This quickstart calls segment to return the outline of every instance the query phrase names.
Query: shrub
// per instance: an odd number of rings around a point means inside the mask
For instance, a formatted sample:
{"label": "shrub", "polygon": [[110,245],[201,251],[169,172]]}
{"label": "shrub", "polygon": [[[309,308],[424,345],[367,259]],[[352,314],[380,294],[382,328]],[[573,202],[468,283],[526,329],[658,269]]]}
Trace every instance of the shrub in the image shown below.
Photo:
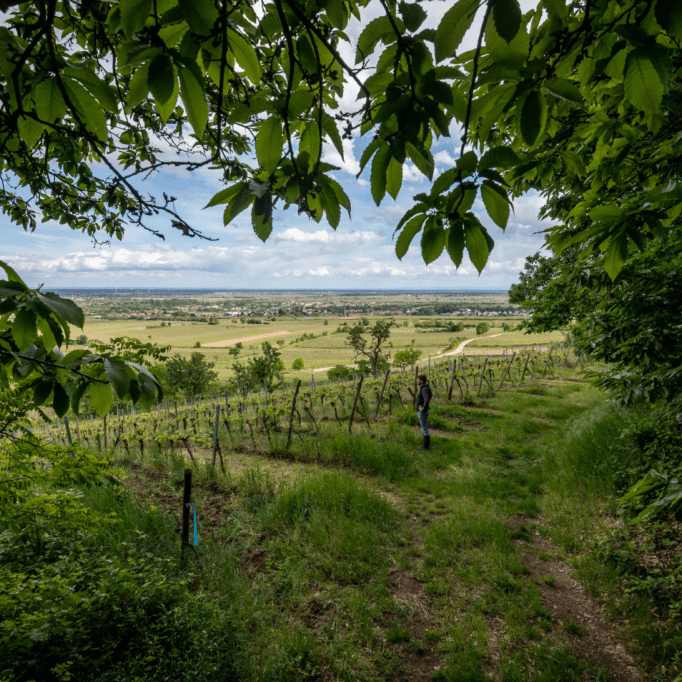
{"label": "shrub", "polygon": [[188,594],[185,582],[169,578],[170,562],[132,551],[125,559],[106,557],[84,551],[74,551],[51,565],[32,570],[32,574],[4,572],[0,581],[0,620],[5,624],[5,634],[0,640],[0,679],[14,681],[34,679],[43,681],[81,679],[108,681],[140,679],[150,680],[187,679],[207,681],[233,678],[237,627],[221,609],[215,608],[200,593]]}

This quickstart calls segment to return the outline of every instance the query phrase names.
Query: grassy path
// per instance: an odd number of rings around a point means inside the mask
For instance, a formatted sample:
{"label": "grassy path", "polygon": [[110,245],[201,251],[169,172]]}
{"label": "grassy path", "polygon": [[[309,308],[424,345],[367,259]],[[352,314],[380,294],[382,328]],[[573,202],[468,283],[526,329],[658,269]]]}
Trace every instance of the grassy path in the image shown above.
{"label": "grassy path", "polygon": [[[469,406],[446,405],[436,393],[432,449],[426,453],[419,448],[421,437],[411,413],[399,413],[391,423],[377,426],[372,435],[345,436],[331,430],[318,438],[319,451],[297,442],[290,461],[279,459],[264,447],[227,456],[227,476],[200,475],[195,497],[203,540],[197,555],[196,588],[231,614],[246,634],[239,653],[242,680],[442,680],[450,682],[583,682],[640,680],[633,660],[600,609],[571,576],[571,557],[550,540],[557,527],[572,521],[545,513],[543,459],[558,442],[571,422],[599,406],[604,398],[581,381],[556,379],[505,391]],[[181,497],[178,476],[135,474],[128,480],[131,488],[175,514]],[[170,542],[176,542],[172,521],[166,531]],[[168,465],[177,471],[184,463],[177,461]]]}

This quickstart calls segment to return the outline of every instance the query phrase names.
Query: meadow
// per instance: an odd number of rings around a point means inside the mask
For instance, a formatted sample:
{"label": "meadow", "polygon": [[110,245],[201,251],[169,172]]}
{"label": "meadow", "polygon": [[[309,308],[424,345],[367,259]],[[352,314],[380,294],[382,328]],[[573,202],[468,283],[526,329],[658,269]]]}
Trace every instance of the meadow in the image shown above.
{"label": "meadow", "polygon": [[[240,342],[244,345],[238,359],[243,360],[261,353],[261,342],[267,341],[280,349],[285,368],[284,376],[290,381],[316,373],[316,381],[327,379],[324,369],[338,364],[351,365],[354,361],[353,351],[346,344],[346,335],[334,333],[345,321],[352,325],[358,318],[322,317],[304,319],[287,317],[266,320],[261,324],[243,324],[235,320],[220,320],[216,326],[200,322],[173,322],[171,327],[160,327],[161,322],[136,320],[118,321],[98,320],[87,318],[84,332],[87,337],[103,341],[122,336],[126,336],[161,345],[171,345],[171,352],[187,357],[198,351],[204,354],[207,360],[215,363],[219,381],[229,380],[234,359],[229,353],[230,347]],[[444,353],[453,342],[476,338],[475,325],[484,320],[490,325],[490,330],[467,347],[467,352],[502,352],[503,348],[520,350],[524,345],[561,343],[566,336],[561,332],[541,335],[529,335],[522,332],[503,332],[502,323],[517,325],[522,318],[470,316],[460,316],[446,319],[472,326],[460,332],[435,331],[413,326],[444,318],[395,317],[396,325],[385,348],[392,354],[410,346],[422,351],[421,362]],[[303,358],[304,370],[291,371],[292,362],[298,357]],[[314,339],[301,339],[305,335],[315,335]],[[218,343],[226,343],[231,345],[211,346]]]}

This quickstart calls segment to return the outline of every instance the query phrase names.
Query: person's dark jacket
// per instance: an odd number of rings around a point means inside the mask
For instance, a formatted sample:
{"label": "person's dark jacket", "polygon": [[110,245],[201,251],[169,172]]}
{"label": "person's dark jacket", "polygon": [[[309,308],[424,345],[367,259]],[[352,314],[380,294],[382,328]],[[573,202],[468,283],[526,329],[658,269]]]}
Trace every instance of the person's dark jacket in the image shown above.
{"label": "person's dark jacket", "polygon": [[417,400],[417,409],[419,406],[423,406],[422,413],[428,413],[429,409],[429,404],[431,400],[432,396],[432,392],[428,382],[420,387]]}

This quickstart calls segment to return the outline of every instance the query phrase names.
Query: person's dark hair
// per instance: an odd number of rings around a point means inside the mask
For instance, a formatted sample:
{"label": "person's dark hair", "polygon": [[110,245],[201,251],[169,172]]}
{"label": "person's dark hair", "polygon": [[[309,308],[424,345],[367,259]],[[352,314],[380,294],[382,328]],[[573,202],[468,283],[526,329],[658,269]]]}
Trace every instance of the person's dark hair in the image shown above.
{"label": "person's dark hair", "polygon": [[426,375],[422,374],[421,374],[417,376],[417,379],[421,381],[424,384],[428,383],[428,379]]}

